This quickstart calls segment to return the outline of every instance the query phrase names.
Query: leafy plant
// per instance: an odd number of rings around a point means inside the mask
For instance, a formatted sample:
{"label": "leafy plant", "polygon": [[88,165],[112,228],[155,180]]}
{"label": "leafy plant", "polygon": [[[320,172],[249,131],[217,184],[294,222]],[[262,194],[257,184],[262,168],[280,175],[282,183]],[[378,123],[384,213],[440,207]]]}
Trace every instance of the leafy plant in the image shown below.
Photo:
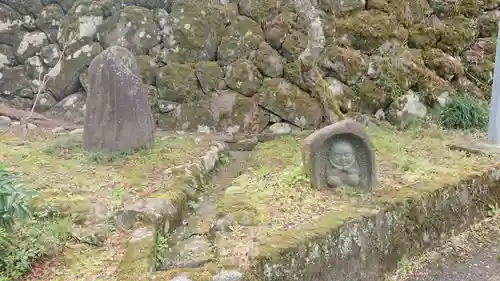
{"label": "leafy plant", "polygon": [[454,99],[441,111],[440,118],[440,122],[441,126],[447,129],[478,130],[487,130],[489,115],[488,109],[479,101],[467,95],[463,95]]}
{"label": "leafy plant", "polygon": [[0,227],[8,231],[12,230],[16,218],[24,219],[32,215],[28,207],[28,201],[38,193],[30,191],[23,191],[22,186],[19,181],[8,173],[7,165],[0,164]]}

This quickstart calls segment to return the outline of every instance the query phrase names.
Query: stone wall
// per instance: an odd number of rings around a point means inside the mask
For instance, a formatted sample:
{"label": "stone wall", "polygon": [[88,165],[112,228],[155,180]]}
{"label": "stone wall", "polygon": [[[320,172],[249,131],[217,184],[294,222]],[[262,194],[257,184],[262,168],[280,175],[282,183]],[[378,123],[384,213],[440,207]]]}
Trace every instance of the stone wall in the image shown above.
{"label": "stone wall", "polygon": [[[35,109],[48,116],[75,122],[81,122],[85,106],[86,69],[93,58],[109,45],[122,45],[135,53],[143,79],[150,89],[150,99],[160,127],[167,129],[201,131],[215,130],[229,132],[289,131],[293,128],[313,128],[322,122],[321,104],[307,92],[298,74],[297,57],[307,44],[305,25],[284,0],[242,0],[224,5],[215,0],[78,0],[0,0],[0,101],[21,108],[30,108],[42,76],[48,73],[51,77]],[[465,92],[484,99],[489,95],[495,52],[499,0],[319,0],[327,41],[321,60],[321,69],[344,112],[377,113],[393,122],[412,117],[424,117],[431,108],[442,105],[452,96]],[[60,66],[56,64],[63,50],[64,54]]]}

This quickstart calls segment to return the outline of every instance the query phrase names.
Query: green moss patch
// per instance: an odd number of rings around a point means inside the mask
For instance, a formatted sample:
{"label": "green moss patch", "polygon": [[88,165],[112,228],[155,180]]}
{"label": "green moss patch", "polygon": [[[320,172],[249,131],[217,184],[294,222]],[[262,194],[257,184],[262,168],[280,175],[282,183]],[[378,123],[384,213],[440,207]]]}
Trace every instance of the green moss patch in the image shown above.
{"label": "green moss patch", "polygon": [[233,214],[236,221],[233,231],[225,234],[218,241],[220,264],[228,266],[248,266],[248,257],[273,255],[314,237],[325,235],[352,218],[373,214],[390,205],[411,198],[416,198],[447,185],[455,183],[467,176],[484,171],[495,163],[495,159],[448,150],[447,145],[464,138],[461,133],[444,131],[434,128],[402,132],[394,131],[389,128],[376,127],[368,129],[368,133],[372,139],[376,155],[377,173],[379,188],[372,194],[358,194],[348,189],[340,189],[333,191],[312,190],[301,163],[300,150],[301,137],[287,137],[261,144],[252,152],[250,170],[236,178],[219,202],[219,214]]}
{"label": "green moss patch", "polygon": [[[17,174],[28,188],[38,191],[40,195],[33,200],[34,212],[48,213],[56,219],[68,218],[71,226],[87,230],[111,229],[99,247],[93,248],[75,238],[66,244],[71,247],[54,257],[50,257],[40,265],[46,267],[45,262],[49,263],[48,267],[55,267],[63,280],[72,280],[72,275],[91,280],[93,272],[104,271],[110,274],[114,272],[112,263],[119,261],[126,243],[112,236],[117,235],[108,219],[118,210],[140,198],[151,197],[167,198],[173,203],[186,201],[187,196],[193,196],[193,190],[184,190],[185,186],[181,179],[165,177],[164,171],[169,168],[186,164],[197,160],[207,152],[213,143],[209,141],[198,141],[189,137],[172,136],[167,138],[158,137],[153,148],[132,153],[102,154],[84,153],[81,149],[81,135],[57,135],[33,131],[27,141],[22,143],[17,132],[12,128],[2,132],[0,140],[0,158],[13,174]],[[55,280],[52,269],[43,280]],[[63,258],[76,253],[78,258]],[[105,268],[110,265],[109,273]]]}

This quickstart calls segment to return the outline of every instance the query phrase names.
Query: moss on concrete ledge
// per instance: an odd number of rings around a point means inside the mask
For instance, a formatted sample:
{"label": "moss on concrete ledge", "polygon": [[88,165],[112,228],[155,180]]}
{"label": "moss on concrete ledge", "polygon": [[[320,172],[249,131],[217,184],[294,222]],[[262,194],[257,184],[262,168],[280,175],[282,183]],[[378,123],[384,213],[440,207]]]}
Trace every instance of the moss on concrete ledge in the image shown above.
{"label": "moss on concrete ledge", "polygon": [[337,279],[347,281],[381,280],[387,272],[396,268],[401,259],[419,254],[426,249],[437,245],[451,235],[462,232],[471,224],[487,215],[488,203],[500,200],[500,192],[497,187],[500,180],[500,164],[483,173],[476,173],[455,184],[448,184],[442,187],[432,186],[421,192],[401,196],[377,211],[373,209],[355,209],[341,214],[337,212],[324,216],[315,222],[298,230],[279,232],[280,238],[270,236],[262,242],[256,265],[248,274],[248,280],[288,280],[308,280],[313,281]]}

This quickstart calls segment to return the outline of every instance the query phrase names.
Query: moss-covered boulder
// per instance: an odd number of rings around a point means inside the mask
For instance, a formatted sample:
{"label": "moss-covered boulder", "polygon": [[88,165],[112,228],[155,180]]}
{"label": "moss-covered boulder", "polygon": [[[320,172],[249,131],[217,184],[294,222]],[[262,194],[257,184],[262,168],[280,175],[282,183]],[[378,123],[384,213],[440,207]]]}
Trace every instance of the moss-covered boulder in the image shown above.
{"label": "moss-covered boulder", "polygon": [[406,94],[398,98],[390,104],[386,111],[387,112],[386,116],[387,120],[393,124],[401,125],[404,126],[413,122],[420,119],[424,118],[427,114],[427,107],[422,97],[418,94],[410,90]]}
{"label": "moss-covered boulder", "polygon": [[441,35],[441,39],[438,43],[438,48],[439,48],[448,53],[453,55],[461,53],[463,51],[475,41],[478,35],[477,22],[464,16],[460,16],[450,19],[444,21],[445,27],[445,32]]}
{"label": "moss-covered boulder", "polygon": [[427,18],[420,23],[415,24],[409,27],[408,45],[413,48],[419,48],[423,49],[436,47],[438,42],[445,31],[445,25],[438,17],[432,16]]}
{"label": "moss-covered boulder", "polygon": [[92,44],[85,45],[73,52],[63,57],[59,65],[57,65],[48,72],[51,77],[46,84],[47,88],[56,99],[60,100],[72,93],[76,92],[80,86],[79,77],[81,72],[85,71],[95,57],[104,50],[102,48],[99,43],[90,43]]}
{"label": "moss-covered boulder", "polygon": [[464,75],[464,68],[460,60],[453,57],[443,52],[442,50],[433,48],[433,49],[424,50],[423,55],[426,66],[430,69],[435,71],[438,75],[446,80],[450,81],[455,77]]}
{"label": "moss-covered boulder", "polygon": [[11,66],[16,66],[18,63],[17,59],[15,55],[15,50],[12,46],[5,44],[0,44],[0,70],[1,70],[5,67]]}
{"label": "moss-covered boulder", "polygon": [[228,87],[233,90],[245,96],[250,97],[254,95],[260,87],[263,79],[262,75],[256,66],[247,59],[239,59],[228,66],[225,76],[225,81]]}
{"label": "moss-covered boulder", "polygon": [[23,15],[35,15],[39,13],[42,9],[43,8],[42,1],[40,0],[3,0],[2,3],[4,3]]}
{"label": "moss-covered boulder", "polygon": [[23,34],[21,41],[18,46],[16,52],[16,56],[19,61],[23,61],[32,56],[33,56],[39,52],[43,46],[49,44],[48,39],[45,33],[38,31]]}
{"label": "moss-covered boulder", "polygon": [[126,7],[110,17],[98,28],[97,37],[98,40],[104,48],[114,45],[120,46],[128,49],[136,54],[146,54],[151,48],[159,43],[161,39],[160,32],[154,20],[153,12],[145,8],[134,6],[128,6]]}
{"label": "moss-covered boulder", "polygon": [[456,92],[455,88],[447,81],[440,77],[433,71],[425,68],[418,71],[418,75],[417,82],[412,89],[419,93],[426,105],[432,106],[437,103],[439,98],[443,96],[455,96]]}
{"label": "moss-covered boulder", "polygon": [[284,39],[282,45],[281,52],[288,62],[298,60],[300,54],[306,49],[308,40],[307,33],[297,30],[290,30],[292,31],[284,35]]}
{"label": "moss-covered boulder", "polygon": [[350,0],[346,1],[342,0],[319,0],[318,3],[322,9],[331,13],[344,13],[351,12],[357,10],[362,10],[365,8],[366,4],[369,1],[363,0]]}
{"label": "moss-covered boulder", "polygon": [[386,41],[393,40],[400,42],[406,41],[408,37],[408,32],[403,25],[398,22],[396,16],[375,10],[369,10],[360,12],[352,16],[342,18],[337,21],[337,35],[341,37],[346,36],[354,48],[365,52],[369,54],[373,53],[376,49]]}
{"label": "moss-covered boulder", "polygon": [[152,57],[145,55],[141,55],[136,57],[136,60],[139,68],[140,74],[144,84],[149,85],[154,85],[158,68],[155,61]]}
{"label": "moss-covered boulder", "polygon": [[194,102],[178,105],[171,112],[159,115],[158,125],[163,128],[170,130],[180,130],[206,132],[224,132],[230,134],[239,132],[254,133],[262,131],[267,125],[269,121],[269,116],[259,107],[255,98],[251,98],[245,97],[236,92],[228,90],[212,92],[206,99]]}
{"label": "moss-covered boulder", "polygon": [[209,94],[215,90],[219,88],[224,78],[224,74],[223,69],[219,66],[217,62],[209,61],[201,61],[196,63],[194,67],[195,69],[196,76],[199,82],[201,88],[205,94]]}
{"label": "moss-covered boulder", "polygon": [[235,21],[224,29],[219,47],[217,53],[217,60],[221,65],[225,66],[235,61],[240,58],[247,58],[251,52],[258,49],[261,42],[264,41],[264,37],[263,32],[259,24],[248,17],[240,16],[235,19]]}
{"label": "moss-covered boulder", "polygon": [[356,86],[356,90],[359,96],[359,112],[364,113],[370,114],[374,114],[380,109],[385,108],[392,102],[391,93],[387,90],[378,85],[377,81],[373,79],[366,76],[363,76],[360,80]]}
{"label": "moss-covered boulder", "polygon": [[479,15],[483,10],[485,2],[484,0],[429,0],[429,4],[433,9],[435,14],[441,18],[447,18],[454,17],[459,15],[463,15],[469,17],[475,17]]}
{"label": "moss-covered boulder", "polygon": [[64,12],[60,6],[55,4],[51,4],[44,7],[40,12],[37,17],[36,22],[36,26],[46,33],[50,42],[53,43],[57,43],[57,36],[59,27],[64,19]]}
{"label": "moss-covered boulder", "polygon": [[375,9],[383,11],[387,13],[396,15],[399,22],[403,24],[407,27],[420,22],[433,12],[427,0],[375,0],[371,1],[368,1],[367,6],[371,9]]}
{"label": "moss-covered boulder", "polygon": [[31,84],[30,83],[29,78],[25,75],[23,66],[17,66],[11,68],[5,67],[0,71],[2,79],[2,83],[0,83],[0,95],[10,98],[9,97],[17,95],[25,88],[29,89]]}
{"label": "moss-covered boulder", "polygon": [[284,39],[286,34],[290,33],[291,31],[296,25],[299,20],[298,15],[290,11],[286,11],[276,15],[266,26],[265,32],[265,36],[266,40],[273,48],[277,50],[281,49]]}
{"label": "moss-covered boulder", "polygon": [[37,80],[41,81],[43,77],[47,72],[47,67],[43,64],[42,59],[38,56],[32,56],[25,60],[24,64],[25,70],[25,72],[30,79],[33,80]]}
{"label": "moss-covered boulder", "polygon": [[8,6],[0,3],[0,22],[2,25],[2,29],[0,33],[0,44],[8,44],[13,46],[17,46],[21,40],[25,32],[23,29],[23,20],[21,15],[17,12]]}
{"label": "moss-covered boulder", "polygon": [[[78,48],[92,40],[97,32],[99,26],[103,24],[104,20],[103,3],[89,0],[80,0],[71,7],[61,24],[59,32],[57,36],[58,43],[62,46],[73,45],[77,42],[81,42],[75,47]],[[57,12],[55,8],[48,16],[57,17]]]}
{"label": "moss-covered boulder", "polygon": [[322,109],[319,102],[301,89],[282,78],[272,78],[264,81],[258,93],[260,105],[277,115],[282,119],[299,127],[305,129],[317,128],[322,120]]}
{"label": "moss-covered boulder", "polygon": [[495,37],[498,31],[498,22],[500,18],[500,17],[497,11],[489,11],[485,13],[478,17],[479,33],[479,37]]}
{"label": "moss-covered boulder", "polygon": [[238,0],[239,13],[250,18],[254,20],[262,26],[265,26],[270,20],[273,17],[280,12],[280,10],[287,4],[286,2],[280,3],[275,2],[277,1],[261,0]]}
{"label": "moss-covered boulder", "polygon": [[293,84],[305,91],[309,91],[309,88],[302,75],[300,67],[300,61],[295,61],[284,64],[284,73],[283,77],[288,81]]}
{"label": "moss-covered boulder", "polygon": [[472,45],[470,49],[464,52],[462,56],[462,60],[464,65],[467,70],[467,74],[470,79],[478,84],[479,87],[485,91],[490,92],[491,83],[493,78],[493,72],[495,61],[495,52],[496,38],[491,37],[489,38],[481,38]]}
{"label": "moss-covered boulder", "polygon": [[343,48],[333,44],[328,44],[325,49],[323,57],[321,61],[321,67],[327,74],[339,80],[348,85],[354,85],[360,78],[363,75],[368,71],[368,57],[357,50],[350,48]]}
{"label": "moss-covered boulder", "polygon": [[325,80],[329,85],[329,89],[335,100],[339,102],[339,106],[342,112],[355,112],[359,110],[359,97],[356,92],[346,85],[340,81],[334,78],[330,77],[326,77]]}
{"label": "moss-covered boulder", "polygon": [[198,81],[193,68],[187,64],[171,63],[161,68],[160,68],[156,77],[156,82],[159,92],[160,99],[176,102],[183,103],[199,100],[203,98],[204,94],[198,85]]}
{"label": "moss-covered boulder", "polygon": [[279,53],[266,42],[262,42],[259,46],[259,48],[256,53],[254,60],[255,64],[260,71],[265,75],[274,78],[283,76],[283,71],[285,60],[281,57]]}
{"label": "moss-covered boulder", "polygon": [[166,61],[187,62],[193,62],[203,60],[214,60],[216,57],[220,34],[221,23],[218,18],[218,8],[214,5],[213,1],[207,0],[188,0],[186,1],[175,1],[172,7],[169,16],[168,24],[170,27],[170,40],[164,40],[164,46],[167,52]]}

